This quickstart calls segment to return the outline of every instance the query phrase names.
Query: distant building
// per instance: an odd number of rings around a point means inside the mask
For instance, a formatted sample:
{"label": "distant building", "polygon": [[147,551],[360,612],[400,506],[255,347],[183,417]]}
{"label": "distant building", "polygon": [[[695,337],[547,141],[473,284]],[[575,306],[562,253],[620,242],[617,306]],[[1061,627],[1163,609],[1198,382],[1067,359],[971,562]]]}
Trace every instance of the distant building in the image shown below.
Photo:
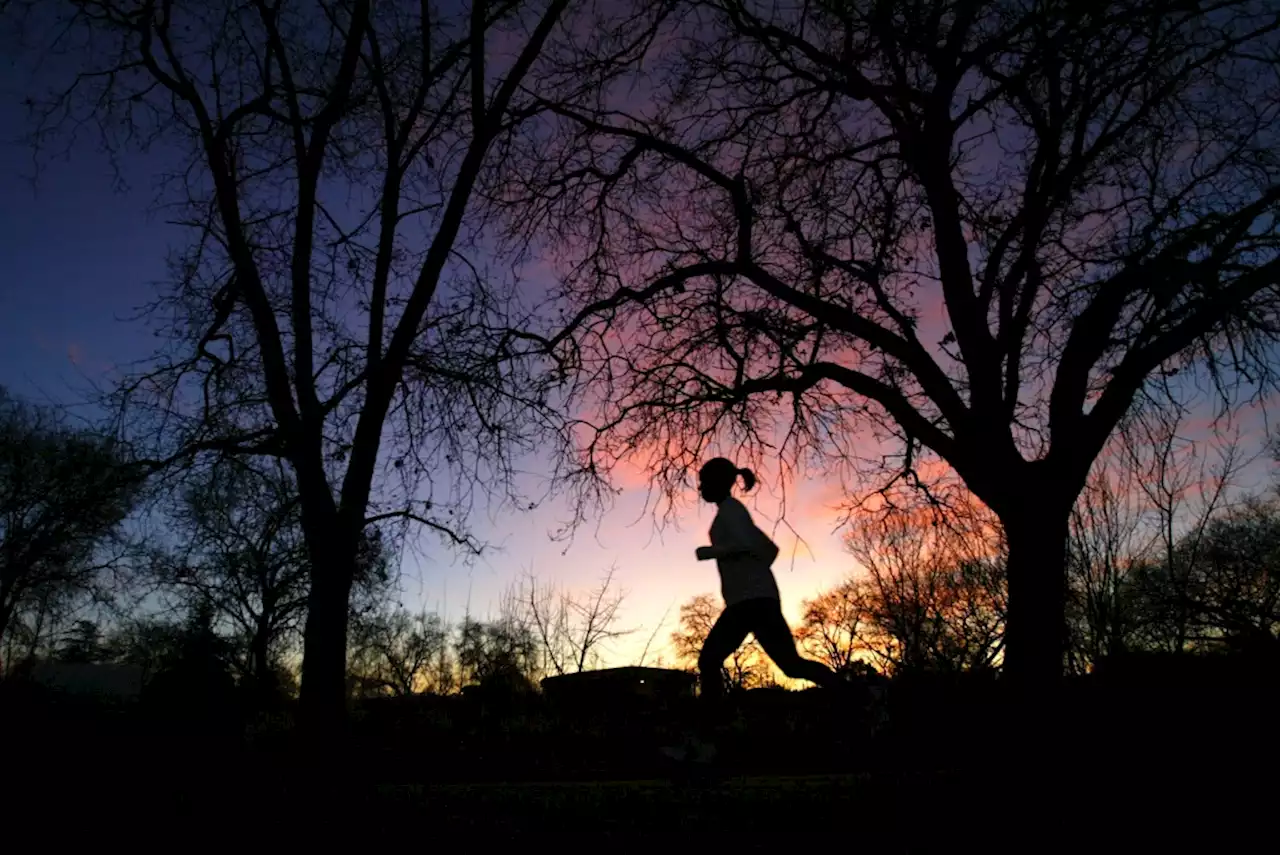
{"label": "distant building", "polygon": [[588,701],[597,703],[612,700],[644,700],[667,702],[693,697],[697,678],[688,672],[678,670],[642,667],[621,667],[587,671],[545,678],[541,682],[543,692],[549,701]]}

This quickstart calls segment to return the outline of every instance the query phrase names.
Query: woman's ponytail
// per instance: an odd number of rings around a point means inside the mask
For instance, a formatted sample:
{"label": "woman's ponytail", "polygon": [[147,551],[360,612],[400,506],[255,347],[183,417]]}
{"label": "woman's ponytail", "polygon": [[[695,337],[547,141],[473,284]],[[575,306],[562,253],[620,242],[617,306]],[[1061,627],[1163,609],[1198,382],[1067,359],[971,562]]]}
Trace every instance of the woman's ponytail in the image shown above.
{"label": "woman's ponytail", "polygon": [[757,478],[753,471],[747,468],[738,468],[736,474],[742,478],[745,489],[749,491],[754,488],[757,482]]}

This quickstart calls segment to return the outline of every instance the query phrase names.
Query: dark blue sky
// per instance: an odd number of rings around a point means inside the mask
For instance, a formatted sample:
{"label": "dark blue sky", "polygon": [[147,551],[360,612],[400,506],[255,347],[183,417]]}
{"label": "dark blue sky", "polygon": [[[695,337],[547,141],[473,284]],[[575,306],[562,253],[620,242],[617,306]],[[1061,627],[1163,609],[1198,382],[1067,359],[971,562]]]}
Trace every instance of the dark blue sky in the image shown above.
{"label": "dark blue sky", "polygon": [[71,403],[87,378],[101,380],[111,366],[143,357],[151,351],[154,339],[141,325],[121,322],[154,294],[153,284],[163,276],[165,252],[174,232],[157,217],[148,216],[152,192],[138,163],[125,163],[133,179],[140,179],[129,192],[116,192],[109,160],[89,143],[78,145],[70,158],[44,164],[33,186],[34,165],[31,147],[20,139],[27,123],[20,99],[27,75],[17,73],[9,62],[0,73],[0,226],[0,382],[22,396]]}

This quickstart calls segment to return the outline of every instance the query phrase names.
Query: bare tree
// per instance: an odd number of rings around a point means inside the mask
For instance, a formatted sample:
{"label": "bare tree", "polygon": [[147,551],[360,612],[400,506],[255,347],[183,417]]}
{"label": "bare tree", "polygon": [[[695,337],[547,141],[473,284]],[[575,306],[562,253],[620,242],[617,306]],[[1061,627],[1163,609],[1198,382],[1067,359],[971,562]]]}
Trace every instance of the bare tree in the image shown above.
{"label": "bare tree", "polygon": [[[720,607],[713,595],[703,594],[694,597],[680,607],[678,628],[672,633],[671,639],[676,659],[688,668],[694,668],[707,637],[721,611]],[[738,648],[721,666],[724,685],[730,688],[747,689],[771,686],[775,683],[772,665],[754,636]]]}
{"label": "bare tree", "polygon": [[537,637],[544,661],[544,670],[557,675],[579,672],[596,665],[609,642],[627,635],[631,631],[618,628],[619,611],[626,594],[614,588],[615,567],[611,566],[597,585],[589,591],[577,594],[557,589],[554,585],[540,583],[533,573],[528,574],[519,593],[520,615]]}
{"label": "bare tree", "polygon": [[12,399],[0,388],[0,640],[5,640],[15,618],[29,610],[31,621],[22,620],[22,646],[30,656],[48,629],[49,619],[65,614],[68,602],[90,592],[100,582],[103,572],[115,565],[123,553],[112,540],[138,500],[143,480],[117,445],[100,436],[61,425],[53,412]]}
{"label": "bare tree", "polygon": [[282,460],[269,461],[267,471],[257,471],[235,460],[190,477],[171,516],[180,546],[156,552],[154,564],[161,585],[188,600],[203,600],[216,610],[217,620],[229,623],[235,636],[244,640],[244,658],[238,663],[242,674],[268,691],[277,673],[276,662],[284,646],[299,635],[306,613],[310,577],[309,556],[302,535],[299,497]]}
{"label": "bare tree", "polygon": [[489,621],[481,621],[467,615],[457,629],[455,646],[461,686],[504,684],[510,688],[525,688],[544,675],[539,656],[539,641],[527,623],[521,618],[519,604],[515,597],[509,595],[496,618]]}
{"label": "bare tree", "polygon": [[887,669],[895,672],[924,671],[956,671],[992,668],[1000,661],[1004,648],[1007,607],[1007,590],[1002,537],[998,525],[974,503],[968,520],[949,511],[925,508],[913,513],[900,511],[854,525],[846,537],[846,547],[867,574],[854,582],[862,586],[861,598],[868,612],[862,641]]}
{"label": "bare tree", "polygon": [[1083,671],[1103,658],[1124,652],[1133,642],[1141,619],[1136,581],[1145,563],[1153,559],[1153,532],[1137,481],[1140,476],[1132,467],[1117,464],[1114,460],[1100,459],[1073,509],[1068,554],[1069,617],[1073,640],[1068,654],[1074,671]]}
{"label": "bare tree", "polygon": [[107,655],[102,630],[96,621],[82,619],[75,622],[61,640],[56,652],[59,661],[71,663],[98,663]]}
{"label": "bare tree", "polygon": [[1274,497],[1252,499],[1211,522],[1206,535],[1207,545],[1203,560],[1206,565],[1198,612],[1203,627],[1210,627],[1226,641],[1240,649],[1258,648],[1275,650],[1280,636],[1280,563],[1280,506]]}
{"label": "bare tree", "polygon": [[1243,472],[1258,458],[1239,428],[1226,419],[1210,439],[1192,439],[1187,430],[1194,403],[1173,398],[1143,408],[1122,423],[1113,442],[1096,463],[1072,513],[1068,566],[1073,666],[1078,670],[1136,646],[1178,651],[1185,648],[1195,627],[1200,544],[1210,520],[1238,503]]}
{"label": "bare tree", "polygon": [[537,656],[537,641],[525,626],[508,618],[490,622],[464,621],[459,630],[458,639],[458,656],[462,685],[506,684],[519,686],[530,685],[543,675]]}
{"label": "bare tree", "polygon": [[1241,651],[1276,652],[1280,634],[1280,506],[1274,497],[1254,497],[1211,520],[1203,534],[1197,534],[1199,567],[1195,571],[1199,581],[1194,608],[1197,642],[1224,643]]}
{"label": "bare tree", "polygon": [[583,470],[599,475],[625,456],[646,466],[669,497],[687,488],[686,472],[708,447],[720,441],[749,457],[781,452],[783,476],[806,463],[844,475],[861,472],[855,438],[879,440],[886,456],[869,461],[887,477],[913,483],[929,458],[944,460],[1000,519],[1008,536],[1010,599],[1007,669],[1022,684],[1052,682],[1062,671],[1065,646],[1066,554],[1070,514],[1095,460],[1139,396],[1168,374],[1209,377],[1223,400],[1274,384],[1278,276],[1280,14],[1265,0],[1120,0],[1099,4],[965,0],[776,3],[763,0],[675,0],[617,7],[620,18],[645,13],[656,36],[627,54],[610,28],[580,36],[562,56],[563,68],[599,81],[601,93],[543,95],[560,121],[530,139],[519,227],[537,231],[561,259],[563,295],[579,313],[549,342],[581,379],[580,399],[595,416],[581,435]]}
{"label": "bare tree", "polygon": [[1250,450],[1239,427],[1221,432],[1215,440],[1197,442],[1185,437],[1186,410],[1169,407],[1143,413],[1122,432],[1126,462],[1138,475],[1137,486],[1148,503],[1157,529],[1153,559],[1147,562],[1143,576],[1146,642],[1168,650],[1181,651],[1186,647],[1194,627],[1202,541],[1212,519],[1238,501],[1241,475],[1263,453],[1261,447]]}
{"label": "bare tree", "polygon": [[446,693],[453,690],[455,684],[453,663],[449,643],[450,629],[439,616],[423,612],[412,614],[401,608],[375,615],[367,619],[354,622],[349,668],[365,687],[375,686],[398,696],[423,692]]}
{"label": "bare tree", "polygon": [[803,650],[839,673],[853,670],[857,663],[865,659],[864,654],[875,654],[874,648],[867,637],[872,628],[871,623],[872,608],[869,602],[869,591],[865,581],[850,579],[804,603],[804,618],[796,633],[799,643]]}
{"label": "bare tree", "polygon": [[311,572],[301,692],[304,715],[318,725],[331,724],[343,710],[348,606],[361,534],[373,520],[414,520],[465,551],[481,546],[466,528],[467,509],[487,491],[528,506],[513,478],[512,456],[531,450],[554,417],[543,384],[513,346],[523,313],[509,268],[497,263],[474,204],[510,129],[528,112],[518,93],[569,1],[444,4],[358,0],[70,0],[54,3],[10,3],[28,13],[31,41],[76,67],[70,85],[31,101],[42,152],[93,127],[108,151],[151,150],[177,166],[162,176],[162,199],[193,239],[173,257],[173,284],[151,309],[172,338],[150,366],[123,384],[116,399],[133,437],[160,466],[210,455],[281,457],[294,472]]}
{"label": "bare tree", "polygon": [[4,635],[0,642],[0,672],[7,676],[21,672],[34,664],[42,653],[51,653],[55,650],[56,629],[67,623],[67,610],[63,608],[63,592],[43,593],[39,596],[28,598],[10,619]]}

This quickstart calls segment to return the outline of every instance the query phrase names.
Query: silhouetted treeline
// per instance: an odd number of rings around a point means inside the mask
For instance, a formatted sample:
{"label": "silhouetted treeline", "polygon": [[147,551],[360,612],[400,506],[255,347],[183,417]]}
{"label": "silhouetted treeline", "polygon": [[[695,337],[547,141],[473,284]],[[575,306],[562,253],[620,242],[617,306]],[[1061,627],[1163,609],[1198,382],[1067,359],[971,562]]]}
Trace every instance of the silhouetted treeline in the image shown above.
{"label": "silhouetted treeline", "polygon": [[[28,673],[37,663],[117,664],[136,668],[148,684],[157,675],[193,668],[202,684],[235,684],[269,707],[297,691],[310,580],[295,484],[283,466],[252,469],[233,459],[199,471],[125,522],[140,486],[124,461],[88,465],[86,455],[105,445],[84,432],[68,432],[47,412],[8,399],[3,445],[6,515],[3,573],[6,622],[0,639],[5,675]],[[1241,491],[1234,483],[1247,458],[1240,438],[1215,444],[1180,441],[1177,421],[1134,429],[1097,470],[1073,513],[1068,564],[1068,670],[1085,673],[1106,659],[1141,653],[1226,652],[1259,655],[1274,649],[1280,626],[1280,499],[1272,492]],[[998,519],[960,490],[937,503],[887,507],[852,518],[845,544],[860,569],[845,582],[807,602],[797,635],[809,654],[849,674],[997,672],[1002,666],[1007,609],[1006,544]],[[622,594],[614,588],[612,570],[592,592],[565,592],[531,575],[509,591],[497,618],[449,624],[439,616],[399,606],[394,534],[371,525],[362,540],[349,617],[348,698],[452,692],[486,683],[530,687],[541,677],[600,665],[608,642],[626,633],[616,625]],[[683,606],[672,641],[675,660],[691,664],[720,607],[713,597],[698,597]],[[725,680],[740,689],[774,686],[775,674],[751,642],[725,663]]]}
{"label": "silhouetted treeline", "polygon": [[[156,491],[144,507],[134,503],[144,480],[95,433],[65,429],[50,410],[0,397],[0,616],[0,669],[3,676],[29,676],[43,664],[126,666],[137,670],[142,685],[165,683],[178,695],[184,679],[194,695],[235,685],[262,707],[272,707],[297,693],[312,578],[295,478],[276,460],[254,468],[233,457],[187,472],[175,488]],[[616,622],[622,598],[609,571],[590,593],[566,592],[532,576],[509,591],[496,619],[466,617],[455,626],[434,615],[401,607],[396,538],[401,529],[369,526],[362,535],[349,611],[348,698],[455,692],[470,685],[501,684],[530,687],[539,677],[598,665],[604,643],[623,634]]]}
{"label": "silhouetted treeline", "polygon": [[[1197,515],[1177,508],[1146,509],[1146,520],[1117,518],[1121,504],[1142,504],[1141,496],[1121,495],[1106,481],[1107,473],[1093,480],[1074,513],[1068,555],[1067,670],[1078,674],[1091,670],[1106,658],[1139,653],[1276,653],[1280,630],[1280,497],[1275,490],[1218,500]],[[999,524],[975,506],[930,509],[911,514],[895,513],[854,524],[846,543],[863,569],[847,581],[808,602],[800,635],[809,652],[839,670],[863,660],[888,673],[990,671],[1001,666],[1008,597],[1005,564],[1007,549]],[[1152,530],[1169,534],[1167,545]]]}
{"label": "silhouetted treeline", "polygon": [[[134,515],[138,522],[107,527],[63,564],[35,564],[21,577],[43,592],[57,592],[61,611],[49,611],[40,597],[22,600],[3,642],[6,655],[0,702],[21,731],[78,757],[113,757],[121,764],[143,758],[194,786],[215,786],[203,766],[237,755],[249,768],[296,756],[296,700],[309,581],[292,484],[283,469],[210,468],[190,489],[160,494]],[[975,771],[1016,760],[1006,737],[1015,729],[999,678],[1006,597],[1003,532],[981,505],[957,493],[938,505],[866,513],[849,528],[847,546],[861,568],[849,581],[807,603],[799,641],[838,671],[889,686],[884,710],[845,705],[820,691],[784,692],[751,644],[724,666],[737,692],[735,725],[722,737],[723,768],[759,774],[962,767]],[[538,692],[538,678],[608,662],[607,641],[621,634],[612,572],[589,592],[560,591],[533,577],[512,588],[495,618],[457,623],[400,605],[394,531],[367,529],[349,612],[346,746],[362,780],[394,781],[628,777],[672,774],[659,749],[679,738],[697,713],[687,700],[595,695],[565,706]],[[1096,672],[1070,685],[1057,716],[1030,719],[1065,757],[1073,747],[1154,758],[1186,735],[1182,717],[1165,722],[1161,710],[1178,709],[1230,739],[1229,722],[1252,722],[1263,706],[1258,692],[1274,670],[1280,548],[1280,501],[1268,493],[1244,494],[1229,487],[1233,464],[1210,471],[1192,507],[1156,503],[1115,473],[1101,471],[1077,509],[1071,543],[1071,668]],[[720,604],[703,596],[683,606],[673,648],[677,659],[694,658]],[[1128,462],[1147,487],[1178,478],[1149,473]],[[1145,721],[1141,735],[1097,722]]]}
{"label": "silhouetted treeline", "polygon": [[[1237,434],[1192,442],[1182,437],[1185,421],[1178,414],[1154,413],[1130,427],[1103,457],[1073,510],[1068,544],[1064,670],[1074,674],[1088,673],[1105,660],[1147,654],[1276,655],[1280,629],[1280,487],[1244,489],[1242,472],[1262,458],[1257,441]],[[1007,540],[999,520],[966,490],[945,484],[928,498],[915,491],[894,497],[900,502],[852,514],[845,532],[845,547],[857,566],[845,581],[805,602],[797,636],[808,654],[848,674],[997,674],[1003,669],[1008,605]],[[719,608],[716,600],[708,594],[684,603],[672,641],[676,658],[691,667]],[[771,686],[778,677],[756,645],[748,643],[723,665],[726,683],[743,689]]]}

